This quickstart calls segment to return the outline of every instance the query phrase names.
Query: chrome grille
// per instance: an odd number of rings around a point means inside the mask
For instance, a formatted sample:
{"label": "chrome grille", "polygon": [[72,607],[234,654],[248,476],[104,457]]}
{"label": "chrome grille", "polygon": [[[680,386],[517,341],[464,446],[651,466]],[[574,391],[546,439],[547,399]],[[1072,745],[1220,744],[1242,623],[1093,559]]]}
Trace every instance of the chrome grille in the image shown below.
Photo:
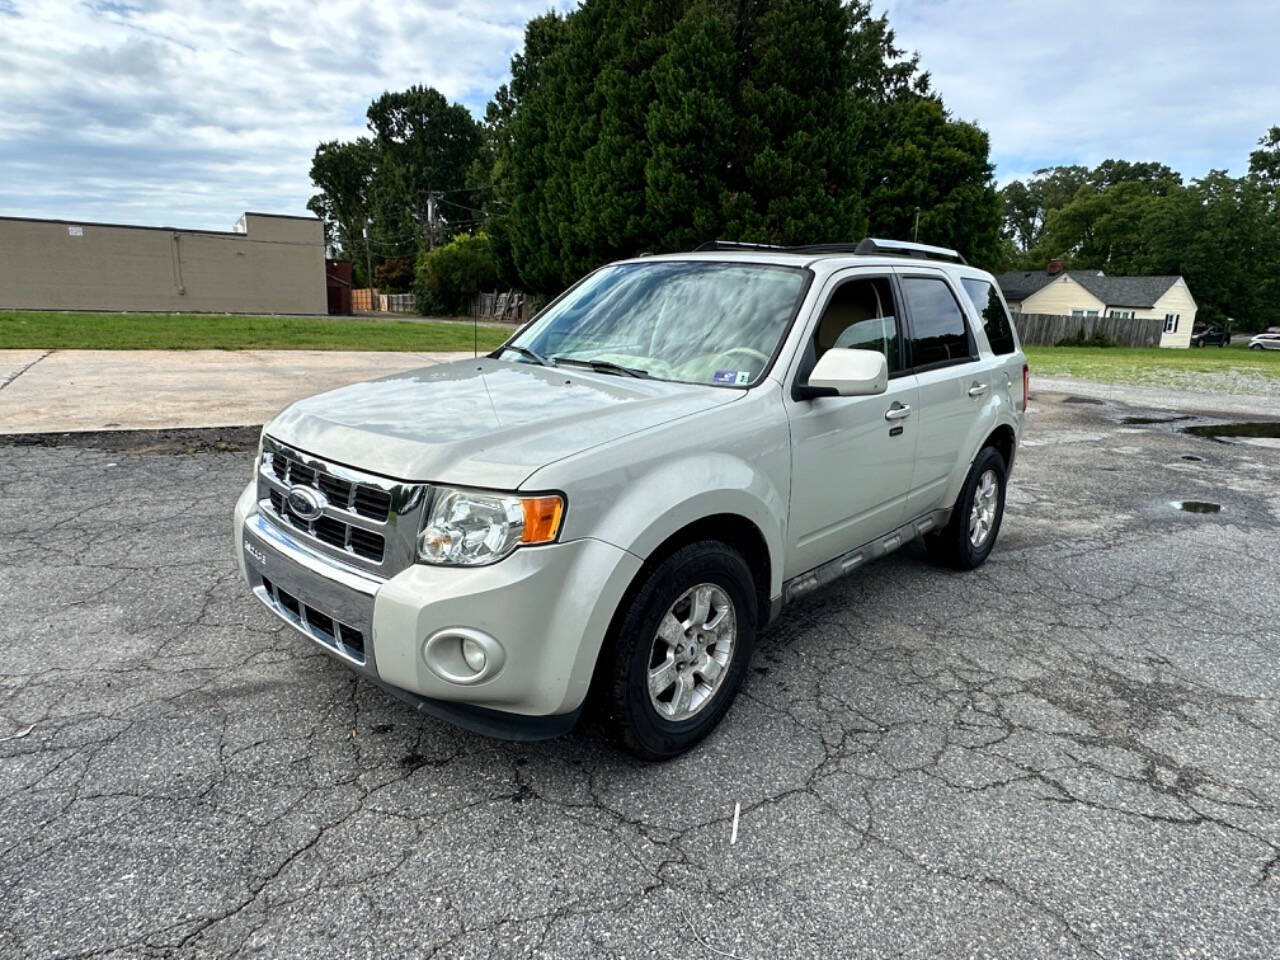
{"label": "chrome grille", "polygon": [[293,527],[304,531],[332,547],[348,551],[376,563],[381,563],[385,549],[385,542],[382,535],[349,525],[326,515],[310,521],[297,517],[289,507],[282,491],[271,489],[269,493],[270,502],[276,514]]}
{"label": "chrome grille", "polygon": [[[259,510],[276,524],[302,539],[317,551],[359,568],[388,578],[408,566],[413,560],[414,541],[420,525],[425,488],[422,484],[406,484],[326,461],[266,437],[258,473]],[[305,520],[288,506],[289,489],[300,486],[321,492],[325,502],[319,517]]]}
{"label": "chrome grille", "polygon": [[331,503],[339,504],[349,511],[382,522],[387,520],[391,505],[391,499],[388,491],[368,485],[341,479],[326,472],[321,472],[303,463],[286,448],[276,452],[271,461],[272,472],[286,487],[297,483],[313,487],[324,493]]}
{"label": "chrome grille", "polygon": [[358,663],[364,663],[366,659],[364,635],[359,629],[344,623],[306,603],[265,577],[261,577],[262,590],[269,605],[309,635]]}

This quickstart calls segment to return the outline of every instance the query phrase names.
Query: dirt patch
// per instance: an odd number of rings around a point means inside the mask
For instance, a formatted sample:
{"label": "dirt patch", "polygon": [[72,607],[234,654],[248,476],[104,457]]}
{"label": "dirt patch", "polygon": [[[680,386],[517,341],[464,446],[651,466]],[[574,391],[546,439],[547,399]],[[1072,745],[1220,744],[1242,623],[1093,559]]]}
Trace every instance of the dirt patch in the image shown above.
{"label": "dirt patch", "polygon": [[94,431],[59,433],[0,435],[0,446],[29,447],[68,447],[98,450],[111,453],[142,455],[189,455],[211,453],[242,453],[256,450],[262,426],[244,426],[195,429],[117,431]]}

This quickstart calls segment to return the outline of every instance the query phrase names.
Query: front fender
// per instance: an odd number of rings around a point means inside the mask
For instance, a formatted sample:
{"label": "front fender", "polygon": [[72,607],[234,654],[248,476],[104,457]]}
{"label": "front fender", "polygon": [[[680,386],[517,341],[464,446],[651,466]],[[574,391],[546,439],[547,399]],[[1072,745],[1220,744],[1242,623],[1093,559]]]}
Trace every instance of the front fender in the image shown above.
{"label": "front fender", "polygon": [[766,474],[740,458],[724,453],[713,452],[680,457],[654,466],[610,491],[608,499],[589,500],[584,510],[592,514],[589,519],[578,516],[591,535],[646,559],[667,539],[689,525],[712,516],[726,514],[744,517],[757,527],[767,546],[770,571],[770,598],[781,594],[787,502],[784,494]]}

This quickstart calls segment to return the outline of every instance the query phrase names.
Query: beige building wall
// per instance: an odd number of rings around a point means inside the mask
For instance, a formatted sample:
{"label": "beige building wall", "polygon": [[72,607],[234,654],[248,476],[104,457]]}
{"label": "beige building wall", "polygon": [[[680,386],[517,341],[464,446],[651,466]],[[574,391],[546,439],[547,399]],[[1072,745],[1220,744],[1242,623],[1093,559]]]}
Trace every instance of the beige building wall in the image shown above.
{"label": "beige building wall", "polygon": [[303,314],[325,314],[327,309],[323,226],[317,218],[246,213],[241,220],[245,232],[222,232],[6,218],[0,218],[0,309],[24,309]]}
{"label": "beige building wall", "polygon": [[1160,347],[1189,348],[1191,335],[1198,307],[1194,300],[1184,279],[1179,278],[1150,309],[1136,310],[1134,315],[1140,318],[1156,318],[1164,320],[1171,314],[1178,315],[1176,331],[1166,331],[1161,335]]}
{"label": "beige building wall", "polygon": [[1067,275],[1063,274],[1021,302],[1021,312],[1068,316],[1076,309],[1096,310],[1101,317],[1106,306],[1086,289]]}

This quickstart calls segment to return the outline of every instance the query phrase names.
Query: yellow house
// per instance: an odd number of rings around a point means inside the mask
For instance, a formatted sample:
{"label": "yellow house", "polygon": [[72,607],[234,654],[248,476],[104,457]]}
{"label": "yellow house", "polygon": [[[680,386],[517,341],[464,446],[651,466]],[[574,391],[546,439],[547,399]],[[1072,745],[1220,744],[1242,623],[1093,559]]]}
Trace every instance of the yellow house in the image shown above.
{"label": "yellow house", "polygon": [[1187,348],[1198,308],[1182,276],[1144,276],[1134,277],[1108,276],[1100,270],[1063,270],[1059,261],[1053,261],[1046,271],[1002,273],[997,279],[1011,310],[1018,313],[1070,316],[1105,316],[1126,319],[1162,319],[1164,324],[1160,347]]}

